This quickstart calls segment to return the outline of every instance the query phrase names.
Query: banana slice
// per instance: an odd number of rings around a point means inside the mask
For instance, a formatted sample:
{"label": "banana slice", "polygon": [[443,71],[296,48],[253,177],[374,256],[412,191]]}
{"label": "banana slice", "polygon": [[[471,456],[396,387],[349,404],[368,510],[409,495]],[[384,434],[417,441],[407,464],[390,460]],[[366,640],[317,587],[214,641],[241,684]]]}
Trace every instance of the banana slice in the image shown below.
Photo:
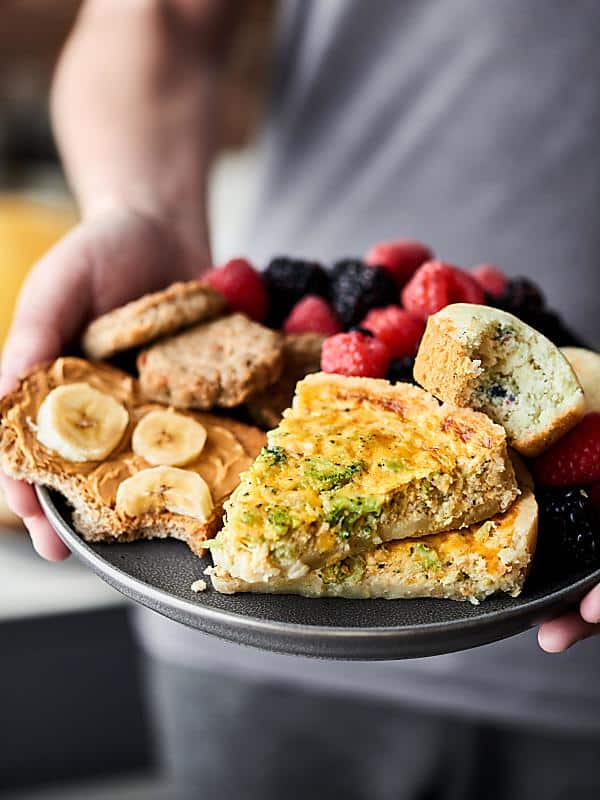
{"label": "banana slice", "polygon": [[150,511],[158,512],[163,510],[197,519],[203,522],[207,520],[213,509],[213,503],[209,487],[201,476],[194,472],[169,466],[157,466],[142,470],[122,482],[118,488],[116,498],[116,509],[127,515],[135,517]]}
{"label": "banana slice", "polygon": [[149,464],[156,465],[182,466],[191,462],[199,455],[205,445],[207,434],[205,428],[192,418],[171,410],[156,410],[150,412],[143,417],[137,425],[132,435],[132,448],[135,453],[145,459]]}
{"label": "banana slice", "polygon": [[96,389],[84,381],[60,386],[54,389],[46,396],[39,409],[37,417],[37,440],[46,447],[56,452],[66,460],[72,462],[100,461],[107,457],[119,443],[128,424],[129,415],[126,409],[112,397]]}

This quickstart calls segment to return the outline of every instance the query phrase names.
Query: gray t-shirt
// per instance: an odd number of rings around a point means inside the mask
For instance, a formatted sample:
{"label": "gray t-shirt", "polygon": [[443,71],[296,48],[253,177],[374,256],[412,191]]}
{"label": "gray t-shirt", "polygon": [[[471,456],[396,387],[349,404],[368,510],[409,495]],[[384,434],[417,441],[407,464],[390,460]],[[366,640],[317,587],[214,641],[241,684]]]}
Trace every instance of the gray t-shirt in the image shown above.
{"label": "gray t-shirt", "polygon": [[[453,0],[288,0],[283,9],[272,100],[259,147],[261,165],[258,198],[236,250],[264,264],[275,254],[286,253],[328,260],[361,253],[376,240],[405,236],[425,240],[443,258],[465,266],[484,261],[495,262],[511,274],[527,274],[543,286],[552,307],[559,309],[574,328],[596,346],[600,345],[600,147],[597,140],[600,127],[600,5],[594,0]],[[194,633],[153,616],[145,616],[140,623],[148,645],[166,657],[281,681],[297,681],[338,690],[375,694],[426,707],[600,732],[600,638],[588,640],[562,656],[547,656],[538,649],[533,633],[468,652],[408,662],[378,663],[328,663],[251,651]]]}

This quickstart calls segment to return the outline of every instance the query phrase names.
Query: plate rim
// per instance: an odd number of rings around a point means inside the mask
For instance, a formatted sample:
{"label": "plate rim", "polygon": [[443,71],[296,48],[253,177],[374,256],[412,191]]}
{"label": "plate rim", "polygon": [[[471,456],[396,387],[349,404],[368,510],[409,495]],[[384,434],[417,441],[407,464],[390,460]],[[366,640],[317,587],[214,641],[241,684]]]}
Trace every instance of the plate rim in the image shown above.
{"label": "plate rim", "polygon": [[[126,596],[130,596],[119,587],[130,585],[141,597],[148,596],[160,606],[176,608],[181,612],[221,625],[226,625],[261,633],[271,632],[302,638],[307,636],[316,637],[320,640],[395,639],[393,640],[427,638],[438,633],[458,633],[474,629],[483,632],[505,622],[517,621],[522,617],[530,617],[552,605],[573,601],[593,585],[600,583],[600,568],[571,584],[535,600],[528,601],[521,606],[499,609],[482,618],[430,622],[408,626],[354,627],[328,626],[263,619],[233,611],[212,608],[183,599],[132,576],[99,555],[75,530],[64,518],[54,503],[51,489],[36,484],[35,490],[43,511],[52,526],[64,542],[102,579],[106,576],[112,578],[111,585]],[[529,628],[536,626],[535,621]],[[142,605],[141,601],[133,598]]]}

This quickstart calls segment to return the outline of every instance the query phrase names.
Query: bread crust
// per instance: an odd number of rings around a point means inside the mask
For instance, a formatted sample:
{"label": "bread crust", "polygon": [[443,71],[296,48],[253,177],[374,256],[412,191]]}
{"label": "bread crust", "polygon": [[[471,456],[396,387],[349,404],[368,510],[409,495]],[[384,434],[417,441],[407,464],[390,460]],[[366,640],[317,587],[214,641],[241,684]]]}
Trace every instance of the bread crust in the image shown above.
{"label": "bread crust", "polygon": [[283,365],[282,338],[279,333],[252,321],[242,314],[233,314],[198,326],[154,345],[140,354],[137,361],[142,392],[149,399],[174,405],[179,408],[209,409],[216,406],[227,408],[241,404],[253,394],[278,381]]}
{"label": "bread crust", "polygon": [[474,322],[465,319],[465,308],[470,309],[487,323],[491,320],[501,325],[509,325],[527,331],[566,364],[565,368],[571,373],[572,381],[571,401],[567,407],[556,412],[544,427],[518,436],[508,422],[496,418],[493,407],[478,407],[500,424],[505,424],[510,445],[524,456],[535,457],[560,438],[580,420],[585,412],[585,402],[582,390],[573,371],[568,369],[568,363],[560,351],[538,332],[508,313],[493,308],[455,304],[447,307],[429,318],[415,361],[414,376],[417,382],[441,400],[465,407],[473,407],[473,394],[478,381],[486,376],[486,371],[468,335],[470,326],[474,326]]}
{"label": "bread crust", "polygon": [[[219,436],[233,436],[241,449],[229,472],[218,485],[202,460],[203,454],[187,468],[197,471],[207,480],[215,504],[211,517],[204,522],[166,511],[150,512],[134,518],[118,513],[115,507],[117,489],[120,482],[141,469],[151,466],[131,451],[131,434],[139,419],[158,406],[147,404],[140,394],[135,380],[118,370],[106,365],[91,364],[80,359],[66,358],[36,368],[24,377],[16,390],[0,400],[0,467],[12,478],[46,486],[60,492],[73,507],[73,524],[85,540],[91,542],[128,542],[141,539],[174,537],[186,542],[192,551],[199,555],[203,553],[205,540],[213,536],[221,522],[224,502],[239,480],[239,472],[247,468],[264,444],[264,433],[255,428],[224,417],[186,412],[206,428],[208,435],[205,459],[218,448]],[[76,380],[86,380],[105,392],[110,393],[128,409],[130,422],[121,442],[108,458],[101,462],[72,463],[66,461],[36,441],[34,430],[36,413],[48,390],[58,384],[72,382]]]}
{"label": "bread crust", "polygon": [[227,303],[223,295],[199,281],[177,282],[162,291],[146,295],[99,317],[88,326],[82,337],[82,347],[85,354],[94,361],[108,358],[119,352],[149,343],[161,337],[172,334],[183,328],[211,319],[225,312]]}

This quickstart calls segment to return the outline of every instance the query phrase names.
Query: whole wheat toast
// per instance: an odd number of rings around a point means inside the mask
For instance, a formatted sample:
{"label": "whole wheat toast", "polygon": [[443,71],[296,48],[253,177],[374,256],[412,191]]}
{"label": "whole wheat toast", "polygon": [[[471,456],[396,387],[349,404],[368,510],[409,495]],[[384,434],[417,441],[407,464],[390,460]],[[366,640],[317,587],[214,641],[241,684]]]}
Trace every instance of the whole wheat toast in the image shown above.
{"label": "whole wheat toast", "polygon": [[[167,511],[149,512],[134,518],[119,513],[115,505],[117,488],[122,481],[150,465],[131,450],[131,436],[136,424],[148,411],[158,408],[158,404],[149,404],[142,398],[136,381],[121,371],[106,365],[94,364],[75,358],[60,358],[53,363],[38,367],[24,377],[18,388],[0,401],[0,466],[9,477],[47,486],[63,494],[73,508],[73,524],[86,541],[124,541],[171,537],[183,540],[197,554],[202,554],[205,540],[214,534],[221,521],[223,502],[238,483],[240,473],[248,467],[264,443],[264,434],[255,428],[227,418],[198,413],[189,415],[205,426],[208,439],[200,456],[185,468],[198,472],[208,483],[214,502],[213,514],[204,522]],[[120,443],[107,459],[101,462],[69,462],[42,445],[36,438],[35,423],[40,405],[49,392],[58,386],[83,381],[117,399],[129,412],[129,423]]]}

